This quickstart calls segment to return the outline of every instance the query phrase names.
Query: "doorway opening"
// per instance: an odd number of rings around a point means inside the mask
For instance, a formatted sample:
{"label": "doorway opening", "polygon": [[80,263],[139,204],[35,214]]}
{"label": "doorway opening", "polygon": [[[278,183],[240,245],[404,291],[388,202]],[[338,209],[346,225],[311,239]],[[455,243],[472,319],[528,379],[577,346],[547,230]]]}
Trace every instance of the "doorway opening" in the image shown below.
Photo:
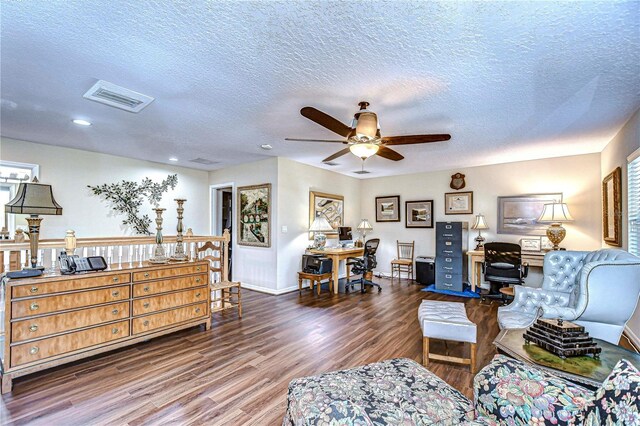
{"label": "doorway opening", "polygon": [[211,224],[212,234],[221,236],[226,228],[229,232],[230,236],[230,240],[228,248],[228,268],[228,278],[232,281],[233,261],[233,222],[233,186],[230,184],[211,186],[212,214],[212,220]]}

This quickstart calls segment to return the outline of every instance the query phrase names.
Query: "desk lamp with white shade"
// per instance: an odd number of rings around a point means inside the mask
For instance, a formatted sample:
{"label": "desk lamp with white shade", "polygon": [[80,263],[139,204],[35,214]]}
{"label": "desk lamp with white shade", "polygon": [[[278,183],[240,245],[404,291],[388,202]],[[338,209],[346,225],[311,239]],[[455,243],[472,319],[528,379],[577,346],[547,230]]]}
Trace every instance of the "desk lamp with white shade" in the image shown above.
{"label": "desk lamp with white shade", "polygon": [[373,230],[373,226],[369,223],[368,219],[362,219],[360,223],[357,227],[357,231],[358,230],[362,233],[362,237],[358,240],[356,245],[359,247],[363,247],[367,232]]}
{"label": "desk lamp with white shade", "polygon": [[553,244],[553,250],[560,250],[559,246],[566,235],[566,229],[560,224],[563,223],[570,222],[574,220],[570,213],[566,203],[561,202],[559,203],[553,203],[545,204],[542,213],[538,219],[538,222],[545,223],[551,223],[546,232],[547,237]]}
{"label": "desk lamp with white shade", "polygon": [[479,231],[478,236],[474,239],[477,243],[475,250],[479,250],[483,249],[483,245],[485,238],[481,236],[481,231],[484,230],[489,229],[483,214],[477,214],[472,229],[475,229]]}
{"label": "desk lamp with white shade", "polygon": [[326,237],[325,233],[330,232],[336,232],[323,215],[318,215],[314,220],[309,229],[309,231],[314,233],[314,248],[320,249],[324,247],[326,243]]}

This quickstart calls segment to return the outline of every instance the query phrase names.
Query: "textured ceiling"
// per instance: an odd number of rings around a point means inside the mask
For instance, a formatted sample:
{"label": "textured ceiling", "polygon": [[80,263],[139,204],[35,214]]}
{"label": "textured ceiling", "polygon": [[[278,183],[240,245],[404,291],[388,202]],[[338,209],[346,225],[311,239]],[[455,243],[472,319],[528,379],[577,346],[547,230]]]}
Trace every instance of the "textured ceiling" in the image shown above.
{"label": "textured ceiling", "polygon": [[[379,115],[383,135],[452,133],[450,142],[397,148],[407,159],[397,163],[375,157],[366,162],[371,177],[599,151],[640,104],[640,8],[638,2],[324,2],[84,1],[4,1],[1,12],[1,135],[8,137],[167,163],[170,156],[178,156],[180,165],[212,169],[278,155],[324,168],[320,160],[342,147],[336,144],[284,142],[284,137],[333,138],[333,134],[299,115],[299,109],[309,104],[349,123],[359,100],[367,100]],[[137,115],[82,99],[82,94],[100,78],[156,98],[152,104]],[[332,170],[350,174],[360,168],[360,160],[348,154]],[[220,162],[213,166],[201,166],[185,161],[199,156]],[[71,118],[86,118],[94,123],[88,129],[71,124]],[[275,148],[267,152],[258,147],[266,142]]]}

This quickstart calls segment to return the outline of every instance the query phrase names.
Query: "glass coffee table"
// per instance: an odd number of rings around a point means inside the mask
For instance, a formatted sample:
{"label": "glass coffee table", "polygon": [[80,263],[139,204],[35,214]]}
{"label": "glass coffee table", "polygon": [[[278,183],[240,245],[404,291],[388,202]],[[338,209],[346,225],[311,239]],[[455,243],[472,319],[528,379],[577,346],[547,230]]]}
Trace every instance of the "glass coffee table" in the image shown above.
{"label": "glass coffee table", "polygon": [[532,343],[526,344],[523,337],[524,329],[501,330],[493,343],[498,351],[526,363],[576,383],[594,388],[599,387],[613,369],[619,360],[624,358],[640,369],[640,355],[618,346],[599,339],[592,339],[603,349],[598,359],[588,356],[569,357],[564,359]]}

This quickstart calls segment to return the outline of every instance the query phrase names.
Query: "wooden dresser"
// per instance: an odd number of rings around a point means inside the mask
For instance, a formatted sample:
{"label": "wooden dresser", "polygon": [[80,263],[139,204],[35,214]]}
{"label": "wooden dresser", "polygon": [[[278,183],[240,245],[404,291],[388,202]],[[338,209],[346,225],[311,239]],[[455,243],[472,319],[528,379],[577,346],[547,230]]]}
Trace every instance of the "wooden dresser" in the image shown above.
{"label": "wooden dresser", "polygon": [[2,366],[2,393],[10,392],[13,378],[129,345],[200,324],[209,329],[211,325],[210,310],[211,298],[207,260],[164,265],[138,264],[118,266],[106,271],[64,276],[50,274],[32,279],[8,280],[1,290],[4,296],[3,342],[0,346]]}

